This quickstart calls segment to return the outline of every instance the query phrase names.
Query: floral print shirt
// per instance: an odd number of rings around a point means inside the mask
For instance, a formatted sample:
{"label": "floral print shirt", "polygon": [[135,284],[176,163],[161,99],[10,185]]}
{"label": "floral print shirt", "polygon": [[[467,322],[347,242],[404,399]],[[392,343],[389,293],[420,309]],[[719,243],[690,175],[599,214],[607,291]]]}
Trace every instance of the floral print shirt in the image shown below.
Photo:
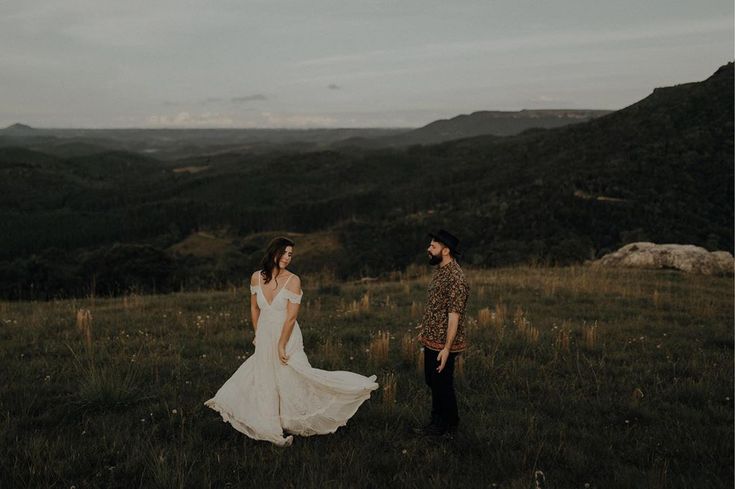
{"label": "floral print shirt", "polygon": [[454,259],[444,266],[438,266],[433,275],[428,288],[427,302],[421,324],[421,333],[419,337],[420,342],[427,348],[438,351],[443,349],[447,340],[448,314],[453,311],[459,314],[459,318],[457,332],[449,352],[457,352],[464,351],[466,347],[464,320],[466,306],[469,296],[469,286],[466,281],[462,270]]}

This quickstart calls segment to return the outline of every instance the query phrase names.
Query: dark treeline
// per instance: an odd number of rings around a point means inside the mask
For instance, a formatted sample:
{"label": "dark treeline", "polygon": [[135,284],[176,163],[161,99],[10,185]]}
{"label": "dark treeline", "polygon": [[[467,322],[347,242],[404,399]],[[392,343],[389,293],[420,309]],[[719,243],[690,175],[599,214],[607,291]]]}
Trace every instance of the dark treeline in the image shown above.
{"label": "dark treeline", "polygon": [[[214,287],[241,282],[256,268],[267,239],[279,232],[302,233],[306,238],[328,233],[339,240],[323,257],[314,252],[293,263],[299,272],[329,271],[341,279],[377,275],[423,262],[427,231],[441,226],[452,230],[464,240],[464,262],[476,266],[496,266],[535,262],[555,265],[575,263],[600,256],[632,241],[687,243],[733,251],[733,66],[731,62],[705,81],[654,90],[649,97],[625,109],[584,123],[548,130],[530,130],[513,137],[482,136],[427,146],[374,150],[355,148],[290,153],[283,151],[260,154],[223,153],[164,162],[129,152],[110,151],[88,155],[55,156],[15,144],[0,148],[0,296],[7,298],[44,298],[69,295],[116,294],[131,290],[162,292],[194,287]],[[202,257],[176,253],[170,248],[198,231],[219,230],[228,237],[225,251]],[[201,171],[172,171],[183,167],[203,167]]]}

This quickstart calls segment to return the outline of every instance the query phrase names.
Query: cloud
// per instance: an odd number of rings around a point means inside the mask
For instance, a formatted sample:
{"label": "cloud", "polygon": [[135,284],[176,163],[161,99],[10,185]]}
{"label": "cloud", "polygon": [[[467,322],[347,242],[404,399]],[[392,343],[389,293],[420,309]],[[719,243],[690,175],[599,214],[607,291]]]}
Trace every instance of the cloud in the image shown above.
{"label": "cloud", "polygon": [[616,45],[627,42],[632,43],[644,41],[649,42],[654,39],[665,40],[723,32],[732,32],[732,18],[717,17],[702,20],[679,19],[614,29],[589,29],[546,31],[533,35],[520,35],[468,41],[440,42],[432,42],[408,46],[305,59],[296,62],[295,66],[299,68],[309,67],[362,66],[388,60],[404,62],[410,60],[432,60],[498,52],[562,48],[566,49],[570,48],[595,44],[608,45]]}
{"label": "cloud", "polygon": [[148,116],[146,120],[146,126],[152,128],[250,128],[254,127],[269,128],[286,128],[299,129],[317,127],[335,127],[341,124],[340,118],[329,114],[307,114],[262,112],[243,118],[229,114],[209,112],[196,113],[187,111],[183,111],[176,114],[161,114]]}
{"label": "cloud", "polygon": [[234,97],[228,99],[220,97],[209,97],[203,100],[191,103],[180,102],[176,102],[168,100],[161,103],[162,105],[168,107],[184,106],[184,107],[198,104],[201,105],[216,105],[226,103],[228,102],[238,104],[243,104],[252,101],[262,101],[267,100],[267,96],[260,94],[248,95],[250,96]]}
{"label": "cloud", "polygon": [[262,94],[255,94],[253,95],[235,97],[231,98],[231,102],[236,103],[244,103],[252,101],[263,101],[268,100],[266,96]]}
{"label": "cloud", "polygon": [[180,112],[175,115],[152,115],[147,118],[147,122],[150,126],[155,127],[228,127],[232,126],[235,121],[229,116],[224,114],[212,113],[207,112],[199,114],[193,114],[189,112]]}
{"label": "cloud", "polygon": [[341,87],[333,83],[331,84],[329,84],[328,87],[331,90],[337,90],[341,89]]}
{"label": "cloud", "polygon": [[268,112],[262,112],[261,114],[267,126],[272,127],[286,128],[287,127],[293,128],[320,127],[333,127],[338,122],[336,118],[323,115],[286,114],[276,114]]}

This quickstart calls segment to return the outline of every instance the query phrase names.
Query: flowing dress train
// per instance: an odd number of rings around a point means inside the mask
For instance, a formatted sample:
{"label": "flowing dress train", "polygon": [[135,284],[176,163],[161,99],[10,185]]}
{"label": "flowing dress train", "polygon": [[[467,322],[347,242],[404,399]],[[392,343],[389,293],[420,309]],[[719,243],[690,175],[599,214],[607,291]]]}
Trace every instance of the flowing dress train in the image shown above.
{"label": "flowing dress train", "polygon": [[[229,422],[234,428],[253,439],[269,441],[279,446],[289,446],[293,440],[293,434],[304,436],[333,433],[353,416],[362,403],[370,397],[372,391],[378,388],[375,375],[367,377],[349,371],[325,371],[311,366],[304,352],[302,334],[297,321],[286,346],[287,366],[280,363],[278,352],[278,343],[287,314],[287,301],[300,304],[303,294],[295,293],[285,288],[292,274],[274,297],[271,304],[266,300],[260,284],[251,287],[251,294],[255,294],[260,312],[256,334],[256,342],[254,354],[244,361],[234,373],[205,405],[219,412],[225,422]],[[291,434],[284,437],[284,432]]]}

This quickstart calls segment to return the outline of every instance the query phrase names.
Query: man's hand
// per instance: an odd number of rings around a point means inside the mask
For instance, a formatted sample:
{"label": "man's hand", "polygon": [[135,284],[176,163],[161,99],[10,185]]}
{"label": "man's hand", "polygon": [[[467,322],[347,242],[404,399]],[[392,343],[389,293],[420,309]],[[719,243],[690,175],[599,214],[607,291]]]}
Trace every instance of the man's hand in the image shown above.
{"label": "man's hand", "polygon": [[450,353],[448,349],[445,348],[440,351],[437,357],[437,361],[440,363],[436,370],[437,370],[438,373],[441,373],[445,366],[448,359]]}

